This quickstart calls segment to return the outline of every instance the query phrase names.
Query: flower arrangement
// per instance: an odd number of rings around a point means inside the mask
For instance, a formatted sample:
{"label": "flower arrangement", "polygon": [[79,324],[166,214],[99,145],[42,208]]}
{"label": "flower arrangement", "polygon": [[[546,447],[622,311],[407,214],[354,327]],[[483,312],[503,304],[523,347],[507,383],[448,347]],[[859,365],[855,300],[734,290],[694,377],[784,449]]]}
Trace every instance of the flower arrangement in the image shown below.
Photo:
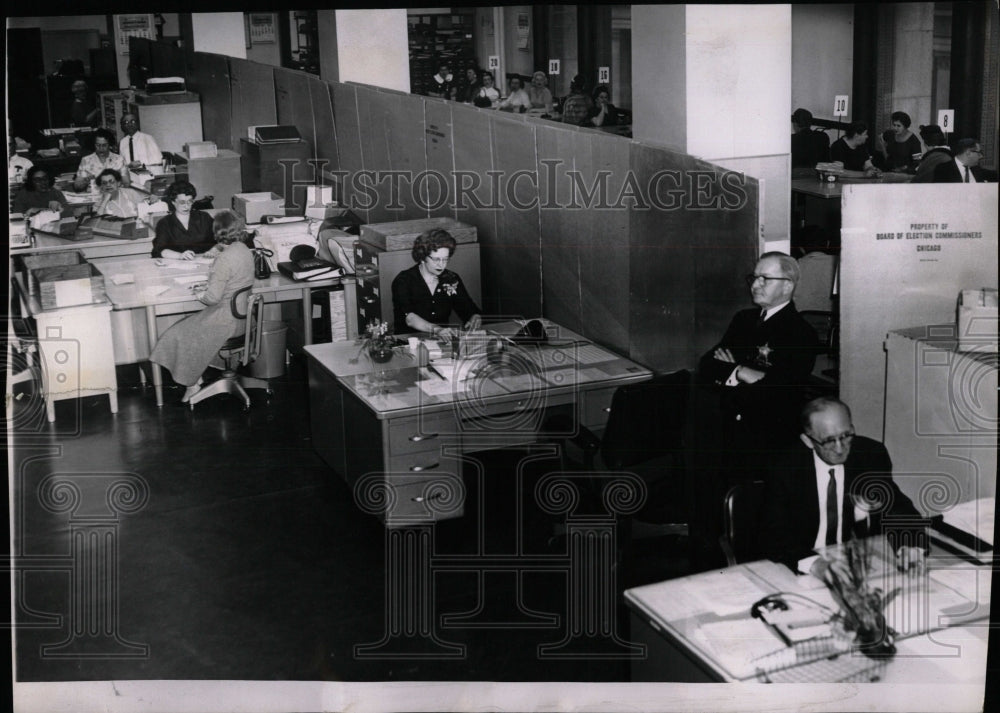
{"label": "flower arrangement", "polygon": [[895,653],[894,637],[896,633],[886,624],[884,611],[887,606],[900,592],[899,587],[886,595],[881,588],[871,586],[868,581],[868,572],[871,559],[870,543],[864,539],[853,539],[841,546],[841,557],[827,562],[822,579],[840,607],[839,617],[845,630],[855,634],[855,642],[861,652],[873,657],[890,656]]}
{"label": "flower arrangement", "polygon": [[381,363],[389,361],[392,357],[395,340],[387,322],[373,318],[368,324],[364,333],[359,337],[360,353],[367,353],[375,361]]}

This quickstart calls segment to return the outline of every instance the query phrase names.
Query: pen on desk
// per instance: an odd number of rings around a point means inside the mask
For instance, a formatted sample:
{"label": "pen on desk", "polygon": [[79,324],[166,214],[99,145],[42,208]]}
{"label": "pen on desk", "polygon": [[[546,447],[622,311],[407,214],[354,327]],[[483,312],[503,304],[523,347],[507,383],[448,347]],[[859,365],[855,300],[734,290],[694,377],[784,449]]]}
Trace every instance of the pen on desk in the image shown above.
{"label": "pen on desk", "polygon": [[445,376],[440,372],[432,365],[428,364],[427,369],[433,373],[443,380],[447,380]]}

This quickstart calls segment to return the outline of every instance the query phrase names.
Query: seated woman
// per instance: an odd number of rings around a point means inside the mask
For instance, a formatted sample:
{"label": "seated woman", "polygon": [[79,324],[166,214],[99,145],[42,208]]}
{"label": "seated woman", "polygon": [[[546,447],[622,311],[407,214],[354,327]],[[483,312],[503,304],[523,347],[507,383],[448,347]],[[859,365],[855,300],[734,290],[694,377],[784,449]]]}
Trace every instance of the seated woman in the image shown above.
{"label": "seated woman", "polygon": [[465,72],[465,83],[460,96],[462,102],[467,103],[472,103],[482,86],[479,77],[478,71],[473,67],[468,67]]}
{"label": "seated woman", "polygon": [[856,121],[850,124],[844,135],[832,144],[830,148],[830,161],[841,163],[845,170],[856,171],[863,171],[874,174],[878,172],[872,161],[870,153],[867,147],[868,129],[866,122]]}
{"label": "seated woman", "polygon": [[168,186],[165,198],[171,210],[170,214],[157,222],[152,249],[152,258],[160,257],[191,260],[198,254],[207,253],[208,258],[216,253],[212,229],[212,218],[206,213],[192,208],[197,194],[194,186],[189,181],[176,181]]}
{"label": "seated woman", "polygon": [[23,187],[16,193],[12,203],[12,212],[29,214],[44,210],[60,210],[68,205],[66,198],[61,191],[53,187],[53,180],[49,171],[44,166],[34,165],[26,172]]}
{"label": "seated woman", "polygon": [[131,177],[125,160],[120,154],[111,152],[111,146],[118,144],[114,134],[107,129],[101,128],[94,131],[94,153],[85,156],[81,159],[74,182],[74,190],[81,192],[88,190],[95,194],[99,192],[95,179],[104,169],[114,169],[119,172],[121,185],[130,186]]}
{"label": "seated woman", "polygon": [[531,108],[531,100],[527,93],[522,87],[521,81],[520,77],[514,76],[509,79],[509,93],[507,97],[498,104],[497,109],[516,112],[524,112]]}
{"label": "seated woman", "polygon": [[589,127],[618,126],[618,115],[617,110],[610,102],[610,95],[608,87],[603,85],[598,85],[593,92],[593,98],[594,106],[588,111],[586,119],[581,124],[581,126]]}
{"label": "seated woman", "polygon": [[468,293],[459,275],[445,268],[456,247],[456,241],[447,231],[440,229],[430,229],[416,238],[411,253],[416,265],[398,274],[392,283],[394,326],[396,332],[413,331],[427,332],[435,336],[451,337],[455,332],[446,326],[453,310],[458,314],[466,329],[477,329],[481,323],[480,310]]}
{"label": "seated woman", "polygon": [[920,139],[910,130],[911,120],[907,112],[897,111],[891,114],[892,128],[882,133],[881,144],[878,148],[881,155],[881,165],[884,170],[911,173],[915,171],[923,150]]}
{"label": "seated woman", "polygon": [[531,83],[526,90],[533,109],[543,109],[545,114],[551,114],[553,106],[553,98],[551,92],[547,86],[548,81],[545,73],[536,70],[533,74]]}
{"label": "seated woman", "polygon": [[173,325],[158,339],[149,360],[166,368],[176,382],[187,387],[181,401],[185,404],[202,385],[202,374],[211,364],[221,365],[217,353],[229,338],[244,333],[245,321],[234,316],[231,310],[231,299],[236,292],[254,283],[254,262],[252,252],[244,242],[246,231],[244,221],[232,211],[227,210],[217,214],[210,228],[221,251],[212,266],[207,283],[197,296],[207,307],[201,311]]}
{"label": "seated woman", "polygon": [[494,85],[494,77],[492,73],[487,71],[483,73],[482,85],[476,93],[472,100],[475,105],[484,108],[497,108],[500,98],[500,93]]}
{"label": "seated woman", "polygon": [[580,125],[586,118],[593,105],[590,95],[586,93],[584,86],[584,78],[578,74],[571,81],[569,94],[564,101],[562,111],[562,121],[576,126]]}
{"label": "seated woman", "polygon": [[101,171],[96,180],[101,193],[95,207],[95,214],[100,215],[108,215],[123,218],[132,218],[137,217],[138,213],[135,202],[128,194],[126,189],[122,187],[122,177],[118,170],[109,168]]}

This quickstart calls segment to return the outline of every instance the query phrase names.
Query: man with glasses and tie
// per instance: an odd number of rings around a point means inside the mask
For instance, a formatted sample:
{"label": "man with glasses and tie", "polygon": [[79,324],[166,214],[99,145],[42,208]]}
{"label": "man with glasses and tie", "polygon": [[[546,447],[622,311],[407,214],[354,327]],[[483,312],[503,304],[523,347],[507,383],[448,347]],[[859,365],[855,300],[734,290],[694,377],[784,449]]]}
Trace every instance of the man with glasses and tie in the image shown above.
{"label": "man with glasses and tie", "polygon": [[933,175],[935,183],[963,183],[996,182],[995,172],[991,178],[979,165],[983,155],[979,142],[975,139],[967,138],[958,141],[955,148],[953,160],[942,163],[935,167]]}
{"label": "man with glasses and tie", "polygon": [[163,160],[162,155],[154,138],[150,135],[140,131],[136,114],[128,113],[121,118],[121,126],[125,135],[120,141],[120,154],[127,162],[128,168],[132,170],[141,170],[148,166],[161,164]]}
{"label": "man with glasses and tie", "polygon": [[691,524],[692,554],[698,566],[712,566],[721,562],[722,552],[718,547],[723,499],[729,487],[761,477],[774,450],[794,446],[797,432],[797,416],[804,400],[803,389],[812,371],[819,345],[815,331],[798,312],[792,300],[799,278],[798,262],[782,252],[769,252],[762,255],[746,279],[754,307],[736,312],[721,340],[701,358],[698,371],[698,388],[693,405],[694,441],[692,452],[692,493],[695,515]]}
{"label": "man with glasses and tie", "polygon": [[769,558],[787,564],[793,571],[821,573],[822,565],[813,553],[817,549],[841,544],[855,537],[885,535],[896,554],[897,564],[901,570],[917,573],[922,569],[927,545],[925,528],[926,522],[892,479],[892,464],[889,454],[881,443],[855,434],[849,407],[835,398],[823,397],[808,402],[802,411],[800,441],[806,447],[780,454],[774,461],[767,476],[762,510],[761,547]]}

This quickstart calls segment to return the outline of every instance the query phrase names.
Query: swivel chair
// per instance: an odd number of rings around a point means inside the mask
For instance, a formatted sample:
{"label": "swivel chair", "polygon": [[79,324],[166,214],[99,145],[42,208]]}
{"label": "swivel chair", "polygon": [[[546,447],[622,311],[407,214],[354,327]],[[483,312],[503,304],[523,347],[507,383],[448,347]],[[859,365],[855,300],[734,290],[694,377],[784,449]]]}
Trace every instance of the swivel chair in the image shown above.
{"label": "swivel chair", "polygon": [[764,481],[755,480],[733,486],[726,494],[723,504],[723,533],[720,537],[719,541],[729,566],[760,559],[760,551],[759,534],[761,522],[760,514],[764,497]]}
{"label": "swivel chair", "polygon": [[239,311],[239,303],[251,287],[247,286],[234,294],[231,300],[230,309],[235,317],[246,320],[244,334],[229,338],[218,354],[226,363],[226,367],[219,379],[203,387],[190,398],[189,403],[192,410],[195,404],[216,395],[226,393],[236,396],[244,402],[244,410],[249,410],[251,402],[245,388],[264,388],[269,396],[272,392],[267,380],[239,374],[236,369],[246,366],[256,359],[260,350],[263,322],[263,297],[259,294],[251,294],[246,297],[245,311]]}

